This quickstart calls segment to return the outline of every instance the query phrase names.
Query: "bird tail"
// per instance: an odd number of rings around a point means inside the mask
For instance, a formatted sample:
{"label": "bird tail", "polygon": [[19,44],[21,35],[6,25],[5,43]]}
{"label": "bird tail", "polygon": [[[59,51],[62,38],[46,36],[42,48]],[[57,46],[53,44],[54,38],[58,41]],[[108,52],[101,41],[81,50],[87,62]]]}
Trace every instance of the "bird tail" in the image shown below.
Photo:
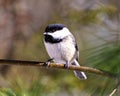
{"label": "bird tail", "polygon": [[[80,71],[74,71],[75,76],[82,80],[88,79],[87,78],[87,77],[84,72]],[[75,60],[74,61],[72,64],[72,65],[79,66],[80,66],[78,62]]]}

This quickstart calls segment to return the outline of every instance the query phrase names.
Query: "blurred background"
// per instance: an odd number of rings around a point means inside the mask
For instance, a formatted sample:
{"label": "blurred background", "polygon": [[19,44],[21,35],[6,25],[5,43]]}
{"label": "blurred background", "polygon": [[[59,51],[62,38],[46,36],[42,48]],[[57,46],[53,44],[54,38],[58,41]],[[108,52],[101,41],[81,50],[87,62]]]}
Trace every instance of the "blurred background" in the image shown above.
{"label": "blurred background", "polygon": [[[48,24],[55,23],[61,23],[66,25],[74,35],[78,44],[79,49],[80,53],[79,62],[81,65],[96,68],[113,73],[118,74],[120,73],[120,29],[120,2],[117,0],[44,0],[0,0],[0,59],[14,59],[25,60],[42,61],[46,61],[49,57],[45,49],[43,42],[43,33],[45,28]],[[93,74],[87,72],[88,79],[84,81],[77,79],[74,75],[72,71],[57,69],[49,69],[27,66],[16,66],[0,65],[0,96],[57,96],[74,96],[108,96],[116,86],[116,82],[114,79]],[[114,96],[118,96],[115,93]]]}

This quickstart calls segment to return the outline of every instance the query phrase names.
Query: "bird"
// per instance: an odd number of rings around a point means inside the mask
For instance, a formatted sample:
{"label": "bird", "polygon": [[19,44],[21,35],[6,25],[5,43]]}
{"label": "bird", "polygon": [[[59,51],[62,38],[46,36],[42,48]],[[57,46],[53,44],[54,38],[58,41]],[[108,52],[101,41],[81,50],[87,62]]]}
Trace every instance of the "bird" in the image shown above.
{"label": "bird", "polygon": [[[44,34],[43,32],[44,37],[43,38],[45,47],[49,56],[51,57],[49,58],[53,58],[53,61],[57,64],[59,63],[64,64],[65,69],[66,68],[69,68],[69,65],[80,66],[78,62],[79,52],[77,44],[74,37],[67,27],[66,26],[66,25],[58,23],[54,24],[49,24],[45,29]],[[81,71],[75,70],[74,71],[75,76],[82,80],[88,79],[87,78],[87,77],[85,73]]]}

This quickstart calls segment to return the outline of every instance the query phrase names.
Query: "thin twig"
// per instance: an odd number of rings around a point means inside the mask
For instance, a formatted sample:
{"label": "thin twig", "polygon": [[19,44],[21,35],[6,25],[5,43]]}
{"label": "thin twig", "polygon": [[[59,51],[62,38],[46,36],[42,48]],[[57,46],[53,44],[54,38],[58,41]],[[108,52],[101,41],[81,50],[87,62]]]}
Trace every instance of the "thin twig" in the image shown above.
{"label": "thin twig", "polygon": [[[0,64],[11,65],[18,65],[31,66],[46,67],[45,62],[33,61],[18,60],[14,60],[0,59]],[[87,67],[83,66],[85,67],[81,66],[80,67],[78,66],[70,65],[68,69],[67,67],[68,70],[77,70],[87,72],[96,74],[109,77],[115,78],[116,76],[117,75],[107,72],[97,69],[89,67]],[[53,68],[66,69],[64,66],[64,64],[62,64],[50,63],[48,67],[51,68]]]}
{"label": "thin twig", "polygon": [[117,90],[117,88],[115,88],[109,95],[109,96],[113,96]]}
{"label": "thin twig", "polygon": [[[116,82],[117,80],[117,84],[113,90],[109,95],[109,96],[113,96],[118,90],[119,92],[119,88],[118,87],[120,86],[120,82],[119,78],[115,78],[117,79]],[[119,96],[120,94],[118,95]]]}

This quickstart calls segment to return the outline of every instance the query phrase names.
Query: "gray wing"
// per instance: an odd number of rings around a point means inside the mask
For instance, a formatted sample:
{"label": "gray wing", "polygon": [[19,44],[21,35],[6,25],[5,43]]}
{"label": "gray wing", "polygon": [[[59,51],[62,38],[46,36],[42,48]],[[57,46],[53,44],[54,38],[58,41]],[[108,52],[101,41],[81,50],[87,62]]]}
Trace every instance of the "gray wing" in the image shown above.
{"label": "gray wing", "polygon": [[[76,54],[75,56],[76,60],[74,60],[71,64],[76,66],[80,66],[78,62],[79,52],[77,44],[74,37],[72,35],[74,46],[75,44]],[[75,76],[79,78],[80,79],[84,80],[88,78],[87,77],[84,72],[80,71],[74,71]]]}
{"label": "gray wing", "polygon": [[76,53],[75,57],[78,62],[79,54],[79,50],[77,44],[73,35],[71,35],[71,37],[73,41],[76,51]]}
{"label": "gray wing", "polygon": [[79,52],[78,47],[76,42],[75,46],[76,50],[76,60],[78,61],[79,56]]}

